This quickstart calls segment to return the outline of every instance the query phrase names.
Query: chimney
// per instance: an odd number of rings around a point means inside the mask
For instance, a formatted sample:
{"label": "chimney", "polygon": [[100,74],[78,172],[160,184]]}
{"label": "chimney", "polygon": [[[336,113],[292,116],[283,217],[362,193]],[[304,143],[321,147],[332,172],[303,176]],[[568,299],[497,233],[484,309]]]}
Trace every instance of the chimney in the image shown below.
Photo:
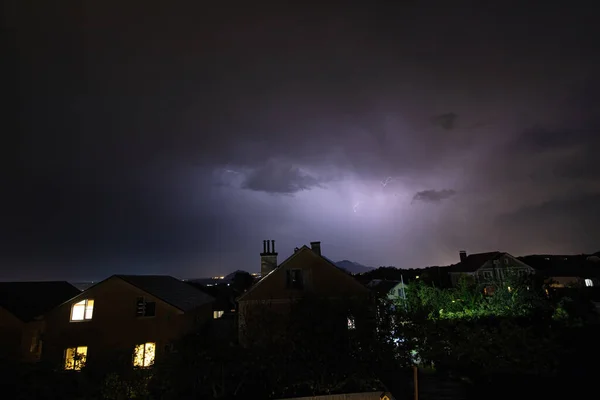
{"label": "chimney", "polygon": [[318,255],[321,256],[321,242],[312,242],[310,243],[312,251]]}
{"label": "chimney", "polygon": [[260,255],[261,259],[261,276],[264,277],[269,273],[274,270],[277,266],[277,255],[278,255],[275,251],[275,240],[263,240],[263,251]]}
{"label": "chimney", "polygon": [[467,258],[467,252],[463,250],[462,250],[460,251],[459,252],[460,262],[464,262]]}

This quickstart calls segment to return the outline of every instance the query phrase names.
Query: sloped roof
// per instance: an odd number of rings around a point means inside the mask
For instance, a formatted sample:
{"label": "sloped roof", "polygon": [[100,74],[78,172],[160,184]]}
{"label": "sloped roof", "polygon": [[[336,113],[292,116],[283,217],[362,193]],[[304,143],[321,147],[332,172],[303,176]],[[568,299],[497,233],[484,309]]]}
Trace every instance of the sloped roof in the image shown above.
{"label": "sloped roof", "polygon": [[600,265],[592,260],[586,255],[532,255],[519,258],[521,260],[537,270],[548,276],[561,277],[578,277],[582,278],[589,277],[600,277]]}
{"label": "sloped roof", "polygon": [[471,254],[467,256],[466,260],[454,265],[450,267],[450,272],[475,272],[480,268],[487,262],[501,257],[504,253],[497,251],[492,252]]}
{"label": "sloped roof", "polygon": [[22,321],[27,322],[32,320],[36,317],[42,315],[71,298],[76,296],[82,292],[66,281],[40,281],[38,282],[0,282],[0,306],[10,312]]}
{"label": "sloped roof", "polygon": [[314,253],[312,249],[305,245],[299,248],[292,254],[255,284],[248,290],[239,297],[238,296],[237,301],[240,301],[250,293],[252,292],[264,282],[268,277],[291,261],[297,256],[303,252],[308,251],[317,256],[321,259],[325,261],[341,273],[346,275],[357,283],[358,287],[362,287],[367,291],[368,289],[366,288],[357,280],[345,270],[337,266],[334,262],[327,258],[322,255],[318,255]]}
{"label": "sloped roof", "polygon": [[232,287],[227,285],[205,286],[201,284],[196,282],[192,282],[188,281],[186,284],[190,285],[196,289],[206,293],[211,296],[215,299],[213,306],[213,310],[220,310],[227,311],[235,309],[234,292]]}
{"label": "sloped roof", "polygon": [[378,295],[386,295],[396,286],[402,282],[398,281],[388,280],[376,279],[372,279],[366,286]]}
{"label": "sloped roof", "polygon": [[182,281],[171,276],[163,275],[114,275],[117,277],[161,300],[185,312],[190,311],[198,307],[216,301],[213,297],[206,293]]}

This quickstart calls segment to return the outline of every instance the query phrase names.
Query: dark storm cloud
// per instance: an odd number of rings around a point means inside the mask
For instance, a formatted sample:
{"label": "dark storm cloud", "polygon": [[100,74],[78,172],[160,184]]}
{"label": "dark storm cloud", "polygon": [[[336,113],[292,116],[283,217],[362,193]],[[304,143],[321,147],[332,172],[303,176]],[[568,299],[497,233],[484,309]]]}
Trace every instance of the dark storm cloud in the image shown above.
{"label": "dark storm cloud", "polygon": [[427,203],[438,203],[444,200],[448,199],[456,194],[455,190],[447,189],[441,190],[427,190],[421,191],[415,194],[412,201],[419,201]]}
{"label": "dark storm cloud", "polygon": [[318,179],[304,172],[298,167],[286,162],[278,162],[274,161],[247,174],[242,183],[242,188],[250,190],[275,194],[292,194],[300,191],[309,190],[316,187],[323,187],[323,183]]}
{"label": "dark storm cloud", "polygon": [[511,240],[513,246],[526,247],[533,242],[537,247],[546,251],[552,251],[570,252],[596,251],[600,246],[597,240],[600,235],[600,193],[589,193],[579,195],[567,194],[562,198],[552,199],[536,205],[522,208],[508,214],[500,215],[496,221],[498,228],[504,231],[510,231],[512,236]]}
{"label": "dark storm cloud", "polygon": [[[362,245],[354,247],[349,231],[381,231],[381,221],[363,219],[359,230],[342,210],[362,200],[363,210],[403,219],[407,216],[369,202],[356,194],[363,183],[382,189],[378,181],[394,176],[394,189],[411,195],[423,187],[451,187],[462,195],[447,201],[453,190],[428,190],[414,194],[414,201],[439,203],[429,226],[423,228],[421,214],[412,222],[423,231],[408,238],[392,237],[425,249],[447,248],[455,259],[455,246],[504,247],[518,219],[506,220],[503,230],[490,227],[496,216],[551,201],[569,189],[576,196],[595,179],[598,137],[588,132],[597,127],[598,86],[590,84],[599,69],[595,14],[586,9],[564,9],[553,4],[515,10],[512,4],[467,8],[443,0],[434,5],[406,2],[370,9],[307,7],[296,11],[282,4],[198,5],[186,8],[166,2],[146,1],[143,8],[128,2],[81,2],[74,8],[48,2],[30,9],[25,2],[14,1],[8,18],[14,53],[14,70],[3,76],[14,78],[15,131],[19,144],[6,158],[7,196],[2,197],[2,253],[43,260],[70,259],[71,265],[97,259],[168,260],[198,253],[198,268],[208,271],[227,256],[232,270],[244,263],[264,234],[307,235],[325,225],[333,227],[328,240],[339,240],[338,248],[350,252],[362,246],[384,257],[405,259],[406,247],[379,248],[377,235],[354,235]],[[329,211],[321,215],[306,206],[305,215],[290,215],[310,202]],[[342,195],[334,195],[331,188],[348,176]],[[457,224],[470,235],[454,239]],[[297,194],[264,198],[264,193]],[[325,192],[332,198],[309,198]],[[411,262],[434,262],[415,256]],[[573,242],[585,233],[573,232]],[[434,250],[411,253],[438,254]]]}
{"label": "dark storm cloud", "polygon": [[443,114],[433,117],[432,121],[435,125],[439,126],[446,130],[450,130],[454,128],[455,128],[457,119],[459,117],[455,114],[453,113],[445,113],[447,114]]}

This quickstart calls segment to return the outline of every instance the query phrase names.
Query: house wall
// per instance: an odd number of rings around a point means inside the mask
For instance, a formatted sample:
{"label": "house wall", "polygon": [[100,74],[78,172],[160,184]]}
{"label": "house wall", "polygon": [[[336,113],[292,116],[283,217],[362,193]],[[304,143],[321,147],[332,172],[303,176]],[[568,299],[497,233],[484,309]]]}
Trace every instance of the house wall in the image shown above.
{"label": "house wall", "polygon": [[25,323],[0,306],[0,360],[9,360],[11,361],[18,360],[20,356],[21,346],[21,338]]}
{"label": "house wall", "polygon": [[510,273],[521,273],[530,274],[535,272],[535,270],[526,264],[511,256],[506,254],[495,260],[487,261],[476,273],[478,280],[482,281],[489,277],[500,280],[504,279],[506,272],[504,271],[510,271]]}
{"label": "house wall", "polygon": [[[326,260],[315,254],[309,248],[303,248],[290,259],[261,281],[239,301],[239,320],[238,327],[240,344],[246,345],[256,342],[257,338],[264,334],[265,318],[274,327],[269,329],[269,335],[276,335],[278,323],[283,325],[289,312],[291,302],[307,297],[338,299],[358,299],[367,303],[371,292],[352,277],[331,264]],[[302,269],[304,279],[304,289],[300,290],[286,288],[287,271],[292,269]]]}
{"label": "house wall", "polygon": [[[45,360],[62,365],[65,348],[83,346],[88,346],[87,364],[106,362],[119,358],[125,363],[131,365],[131,359],[135,345],[150,342],[156,342],[156,359],[158,360],[165,350],[166,345],[186,334],[212,318],[212,305],[208,304],[193,312],[185,313],[137,288],[117,277],[113,277],[89,289],[70,301],[60,306],[45,316],[46,327],[43,355]],[[94,299],[93,318],[87,321],[70,322],[71,309],[72,305],[84,299]],[[137,297],[143,297],[148,301],[156,301],[156,312],[154,317],[136,317]]]}
{"label": "house wall", "polygon": [[401,297],[399,293],[405,285],[403,283],[399,283],[395,286],[388,292],[387,297],[388,300],[395,301],[399,299]]}
{"label": "house wall", "polygon": [[481,266],[476,272],[452,272],[450,273],[452,285],[457,286],[461,276],[464,275],[472,276],[479,282],[483,282],[487,279],[503,280],[507,270],[512,274],[522,272],[530,275],[536,271],[532,267],[507,254],[497,259],[488,261]]}
{"label": "house wall", "polygon": [[[43,348],[43,338],[45,330],[45,322],[42,320],[35,320],[24,324],[21,332],[20,355],[20,360],[23,362],[32,363],[40,361]],[[32,344],[37,343],[37,346],[32,348]]]}
{"label": "house wall", "polygon": [[547,280],[551,283],[551,287],[561,288],[583,286],[582,284],[582,280],[580,278],[576,277],[552,277]]}

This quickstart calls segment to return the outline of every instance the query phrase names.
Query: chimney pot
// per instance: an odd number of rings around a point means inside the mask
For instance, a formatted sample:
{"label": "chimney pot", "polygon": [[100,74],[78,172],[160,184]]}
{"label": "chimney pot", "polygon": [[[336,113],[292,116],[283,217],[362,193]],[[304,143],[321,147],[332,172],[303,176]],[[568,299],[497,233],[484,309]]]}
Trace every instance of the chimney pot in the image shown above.
{"label": "chimney pot", "polygon": [[460,250],[462,251],[459,251],[460,262],[464,262],[467,258],[467,252],[464,250]]}
{"label": "chimney pot", "polygon": [[261,258],[261,275],[263,278],[277,267],[277,254],[275,251],[275,240],[263,240],[263,253],[260,254]]}

